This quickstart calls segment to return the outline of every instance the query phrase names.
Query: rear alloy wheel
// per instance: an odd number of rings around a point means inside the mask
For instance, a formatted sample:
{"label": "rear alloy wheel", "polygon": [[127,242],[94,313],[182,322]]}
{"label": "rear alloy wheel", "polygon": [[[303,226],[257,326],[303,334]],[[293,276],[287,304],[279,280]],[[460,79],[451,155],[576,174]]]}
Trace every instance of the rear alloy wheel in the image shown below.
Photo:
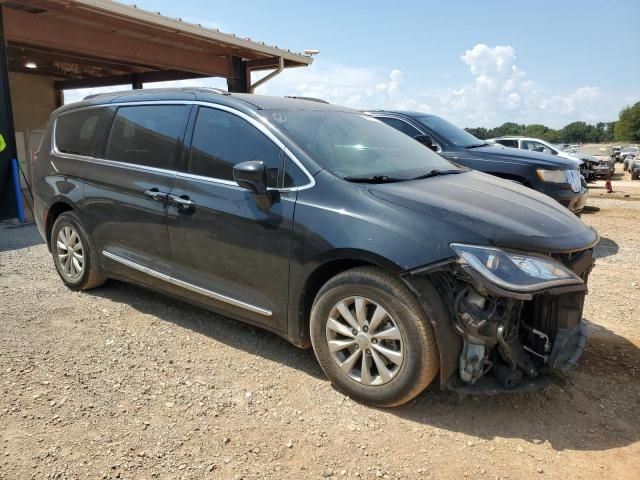
{"label": "rear alloy wheel", "polygon": [[83,245],[77,232],[71,225],[65,225],[59,230],[56,242],[56,253],[60,267],[60,274],[67,280],[73,282],[77,280],[84,272],[85,260],[85,253]]}
{"label": "rear alloy wheel", "polygon": [[384,407],[396,406],[410,401],[432,382],[439,370],[439,358],[433,328],[416,297],[399,278],[374,267],[360,267],[342,273],[329,280],[318,293],[311,312],[310,331],[314,351],[321,366],[336,388],[350,397],[368,404]]}
{"label": "rear alloy wheel", "polygon": [[101,286],[107,279],[98,271],[96,254],[93,250],[89,239],[76,214],[70,210],[61,214],[54,223],[51,234],[51,249],[57,271],[66,285],[73,290],[86,290]]}

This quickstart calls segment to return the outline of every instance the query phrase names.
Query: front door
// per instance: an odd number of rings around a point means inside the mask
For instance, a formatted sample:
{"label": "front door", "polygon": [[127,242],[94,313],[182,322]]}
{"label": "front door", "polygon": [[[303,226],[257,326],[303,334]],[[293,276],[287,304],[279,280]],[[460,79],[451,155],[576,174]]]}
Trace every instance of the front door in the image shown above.
{"label": "front door", "polygon": [[167,288],[170,271],[169,248],[165,197],[172,189],[175,176],[175,163],[180,151],[190,107],[183,105],[138,105],[117,107],[105,150],[103,159],[95,159],[87,168],[85,174],[84,200],[88,226],[104,265],[110,273],[161,288]]}
{"label": "front door", "polygon": [[251,194],[233,182],[233,166],[244,161],[259,160],[264,162],[268,170],[269,187],[276,188],[281,185],[284,156],[282,149],[243,114],[211,107],[199,107],[188,133],[192,140],[187,142],[181,173],[177,174],[171,198],[184,200],[183,205],[171,201],[168,208],[169,239],[173,265],[173,283],[183,288],[183,293],[196,301],[210,305],[231,315],[241,317],[275,330],[285,331],[288,295],[289,257],[296,192],[277,192],[273,205],[267,210],[260,209]]}

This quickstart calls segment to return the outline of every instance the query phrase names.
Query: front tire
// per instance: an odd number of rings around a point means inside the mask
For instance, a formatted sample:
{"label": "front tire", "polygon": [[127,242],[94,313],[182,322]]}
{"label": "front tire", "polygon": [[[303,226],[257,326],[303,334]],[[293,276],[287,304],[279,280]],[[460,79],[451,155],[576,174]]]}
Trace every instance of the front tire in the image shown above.
{"label": "front tire", "polygon": [[391,407],[406,403],[423,391],[435,378],[439,370],[439,357],[433,328],[415,296],[400,279],[374,267],[359,267],[342,273],[329,280],[317,294],[311,313],[310,334],[315,354],[322,368],[337,389],[349,396],[364,403],[381,407]]}
{"label": "front tire", "polygon": [[52,253],[57,272],[67,287],[73,290],[86,290],[98,287],[105,283],[106,277],[99,272],[98,267],[97,255],[77,215],[70,210],[61,214],[56,220],[53,226],[50,240]]}

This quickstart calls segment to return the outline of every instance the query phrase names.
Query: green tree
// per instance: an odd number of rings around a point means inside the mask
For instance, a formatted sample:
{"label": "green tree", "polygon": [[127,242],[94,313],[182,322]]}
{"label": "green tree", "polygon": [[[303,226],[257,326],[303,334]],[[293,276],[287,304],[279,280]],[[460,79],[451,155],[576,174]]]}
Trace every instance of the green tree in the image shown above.
{"label": "green tree", "polygon": [[484,140],[491,137],[488,136],[488,131],[486,128],[482,127],[478,127],[476,128],[465,128],[465,130],[473,135],[478,138]]}
{"label": "green tree", "polygon": [[584,122],[580,121],[568,124],[559,131],[560,139],[565,142],[574,143],[584,143],[591,142],[594,137],[594,133],[595,127]]}
{"label": "green tree", "polygon": [[499,126],[492,129],[488,131],[489,138],[497,137],[501,136],[518,135],[523,135],[526,126],[523,124],[519,124],[512,122],[506,122]]}
{"label": "green tree", "polygon": [[610,142],[614,141],[614,136],[615,126],[617,122],[613,121],[615,122],[607,122],[606,125],[605,136],[603,141],[606,142]]}
{"label": "green tree", "polygon": [[616,141],[640,141],[640,102],[636,102],[633,106],[629,106],[625,108],[620,112],[618,121],[616,122],[614,132],[614,137]]}
{"label": "green tree", "polygon": [[524,134],[530,137],[539,138],[548,141],[552,143],[557,143],[559,138],[557,131],[546,126],[541,124],[532,124],[526,126]]}

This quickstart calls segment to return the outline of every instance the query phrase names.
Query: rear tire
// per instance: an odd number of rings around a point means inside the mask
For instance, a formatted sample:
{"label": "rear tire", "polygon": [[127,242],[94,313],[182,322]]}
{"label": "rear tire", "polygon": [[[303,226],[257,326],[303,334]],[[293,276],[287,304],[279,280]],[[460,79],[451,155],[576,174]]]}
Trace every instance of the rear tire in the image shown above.
{"label": "rear tire", "polygon": [[56,270],[67,287],[73,290],[87,290],[98,287],[105,283],[106,277],[99,272],[97,254],[88,236],[77,215],[70,210],[61,214],[54,223],[51,234],[50,244]]}
{"label": "rear tire", "polygon": [[413,399],[431,383],[439,371],[439,357],[433,328],[416,297],[399,278],[374,267],[359,267],[339,274],[327,282],[318,293],[311,310],[310,334],[315,354],[323,370],[339,391],[361,402],[381,407],[390,407],[403,404]]}

